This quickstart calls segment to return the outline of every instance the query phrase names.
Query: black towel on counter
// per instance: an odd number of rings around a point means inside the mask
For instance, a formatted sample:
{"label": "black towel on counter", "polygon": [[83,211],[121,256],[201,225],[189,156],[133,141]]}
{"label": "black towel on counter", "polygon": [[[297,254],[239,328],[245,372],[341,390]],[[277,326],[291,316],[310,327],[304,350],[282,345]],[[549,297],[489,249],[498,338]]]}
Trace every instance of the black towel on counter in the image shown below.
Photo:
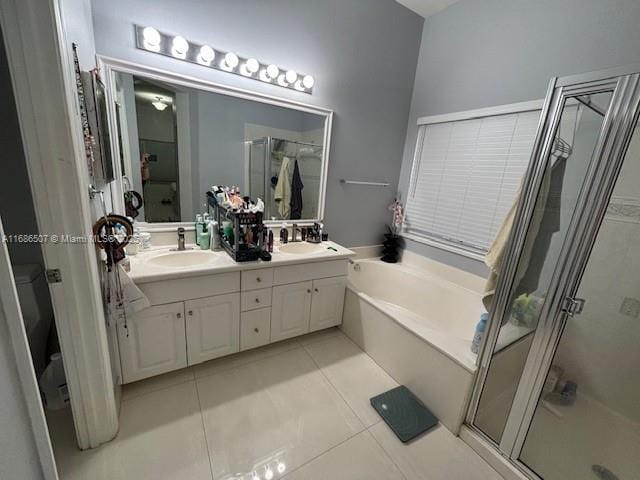
{"label": "black towel on counter", "polygon": [[290,219],[301,219],[302,217],[303,204],[302,195],[302,190],[304,186],[301,180],[298,163],[297,159],[294,165],[294,169],[292,178],[291,193],[290,207],[291,207]]}

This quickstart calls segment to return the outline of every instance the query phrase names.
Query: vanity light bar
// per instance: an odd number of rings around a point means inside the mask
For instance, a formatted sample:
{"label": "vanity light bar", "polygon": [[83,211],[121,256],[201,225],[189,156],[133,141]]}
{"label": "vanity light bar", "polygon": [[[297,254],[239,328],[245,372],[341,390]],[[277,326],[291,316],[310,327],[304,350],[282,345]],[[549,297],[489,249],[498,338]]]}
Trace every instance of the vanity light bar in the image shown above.
{"label": "vanity light bar", "polygon": [[232,73],[266,83],[306,93],[311,95],[315,82],[313,76],[300,73],[290,69],[284,69],[273,64],[264,64],[253,58],[240,57],[233,52],[225,52],[205,45],[192,42],[179,35],[172,35],[161,32],[152,27],[135,26],[136,45],[138,49],[156,53],[214,69]]}

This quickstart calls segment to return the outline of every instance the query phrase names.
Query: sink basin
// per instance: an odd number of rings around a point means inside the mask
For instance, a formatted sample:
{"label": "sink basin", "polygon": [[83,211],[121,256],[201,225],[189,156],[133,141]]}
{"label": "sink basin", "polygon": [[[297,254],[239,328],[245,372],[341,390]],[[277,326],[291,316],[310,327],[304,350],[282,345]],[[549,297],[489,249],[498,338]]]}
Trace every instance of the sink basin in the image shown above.
{"label": "sink basin", "polygon": [[153,257],[148,260],[148,263],[159,266],[176,268],[197,266],[202,265],[210,265],[215,263],[220,259],[220,255],[209,251],[191,250],[186,251],[177,251],[163,254]]}
{"label": "sink basin", "polygon": [[283,253],[296,254],[312,254],[321,252],[327,250],[327,245],[323,244],[314,244],[306,242],[293,242],[295,243],[290,243],[280,246],[279,251]]}

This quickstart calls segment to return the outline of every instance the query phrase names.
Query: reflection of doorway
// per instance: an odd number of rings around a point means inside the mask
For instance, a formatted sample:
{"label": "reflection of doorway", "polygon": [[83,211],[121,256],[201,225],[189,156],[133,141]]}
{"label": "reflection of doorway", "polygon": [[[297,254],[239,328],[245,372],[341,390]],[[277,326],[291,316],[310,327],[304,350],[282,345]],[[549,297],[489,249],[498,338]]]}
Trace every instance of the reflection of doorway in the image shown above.
{"label": "reflection of doorway", "polygon": [[136,77],[134,83],[137,125],[139,141],[141,185],[144,199],[145,221],[150,222],[167,222],[180,221],[179,183],[177,145],[177,129],[175,99],[175,93]]}

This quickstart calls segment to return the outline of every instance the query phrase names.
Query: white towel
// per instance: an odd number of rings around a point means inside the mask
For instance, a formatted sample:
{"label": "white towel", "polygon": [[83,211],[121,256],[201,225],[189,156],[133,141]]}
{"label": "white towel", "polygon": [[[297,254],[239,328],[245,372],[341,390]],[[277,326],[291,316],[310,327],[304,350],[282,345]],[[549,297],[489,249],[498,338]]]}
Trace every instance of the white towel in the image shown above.
{"label": "white towel", "polygon": [[275,202],[278,203],[278,212],[282,218],[288,218],[290,212],[291,190],[290,175],[291,163],[289,158],[285,156],[282,160],[280,171],[278,177],[278,181],[275,189],[274,198]]}
{"label": "white towel", "polygon": [[[124,269],[119,265],[108,274],[110,285],[110,297],[108,300],[108,305],[109,313],[112,319],[117,319],[123,316],[129,316],[150,306],[150,302],[140,289],[135,284]],[[118,276],[119,278],[120,290],[118,287]]]}

